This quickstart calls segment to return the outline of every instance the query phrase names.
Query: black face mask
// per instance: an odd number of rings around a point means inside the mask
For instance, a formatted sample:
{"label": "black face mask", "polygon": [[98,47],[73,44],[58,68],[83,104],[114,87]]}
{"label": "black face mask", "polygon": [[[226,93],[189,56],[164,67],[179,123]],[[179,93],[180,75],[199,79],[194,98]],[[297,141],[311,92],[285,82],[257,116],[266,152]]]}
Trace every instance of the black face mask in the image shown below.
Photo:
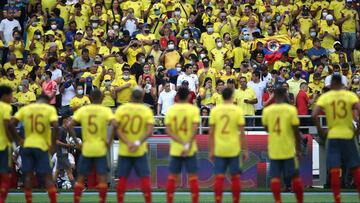
{"label": "black face mask", "polygon": [[209,61],[203,61],[204,66],[207,67],[209,66]]}
{"label": "black face mask", "polygon": [[100,61],[96,61],[95,60],[94,64],[98,65],[102,63]]}
{"label": "black face mask", "polygon": [[341,47],[335,47],[336,52],[337,51],[340,51],[341,49]]}
{"label": "black face mask", "polygon": [[14,73],[10,73],[12,74],[9,74],[10,79],[11,78],[15,78],[15,74]]}
{"label": "black face mask", "polygon": [[148,34],[150,33],[150,30],[144,30],[145,33]]}

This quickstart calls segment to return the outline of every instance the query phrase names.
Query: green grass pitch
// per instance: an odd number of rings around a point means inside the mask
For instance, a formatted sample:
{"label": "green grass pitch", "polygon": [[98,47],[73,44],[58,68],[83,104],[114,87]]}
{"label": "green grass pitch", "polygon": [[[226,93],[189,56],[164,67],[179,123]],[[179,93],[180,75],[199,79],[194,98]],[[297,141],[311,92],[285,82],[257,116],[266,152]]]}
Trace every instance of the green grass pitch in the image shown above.
{"label": "green grass pitch", "polygon": [[[246,192],[241,195],[241,203],[248,202],[253,203],[257,202],[262,203],[273,202],[273,198],[270,192]],[[332,194],[328,192],[324,193],[309,192],[305,194],[305,202],[333,202]],[[143,198],[141,193],[136,192],[134,193],[127,193],[126,195],[125,202],[132,203],[139,203],[143,202]],[[98,202],[98,194],[93,192],[89,193],[85,192],[82,197],[82,203],[94,203]],[[24,202],[24,197],[23,193],[11,193],[8,197],[6,203],[20,203]],[[176,193],[174,201],[176,203],[191,203],[190,194],[188,193]],[[353,192],[349,193],[342,193],[342,202],[359,202],[358,195]],[[58,193],[58,203],[71,203],[73,199],[72,193],[69,192],[65,193]],[[33,203],[49,203],[46,193],[37,193],[33,195]],[[163,192],[153,192],[153,203],[166,203],[166,194]],[[213,202],[213,197],[212,193],[202,192],[200,195],[200,203],[209,203]],[[282,193],[282,199],[284,203],[296,202],[293,193]],[[116,195],[113,191],[108,194],[107,201],[109,203],[116,203]],[[231,203],[232,201],[231,194],[228,192],[224,194],[223,199],[223,203]]]}

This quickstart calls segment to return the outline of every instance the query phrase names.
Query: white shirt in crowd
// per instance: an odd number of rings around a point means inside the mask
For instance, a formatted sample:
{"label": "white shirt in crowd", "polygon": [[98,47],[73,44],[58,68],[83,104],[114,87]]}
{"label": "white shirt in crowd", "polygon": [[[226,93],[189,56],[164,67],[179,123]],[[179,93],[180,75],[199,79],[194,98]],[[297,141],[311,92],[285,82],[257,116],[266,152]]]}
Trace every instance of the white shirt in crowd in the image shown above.
{"label": "white shirt in crowd", "polygon": [[246,85],[250,88],[251,88],[255,91],[258,102],[253,106],[255,106],[255,110],[259,110],[263,109],[262,99],[264,92],[265,87],[266,89],[266,83],[264,82],[254,83],[255,82],[251,81]]}
{"label": "white shirt in crowd", "polygon": [[21,28],[20,24],[18,20],[14,19],[11,21],[10,21],[7,19],[3,19],[0,23],[0,32],[3,32],[4,38],[4,46],[7,47],[8,47],[8,43],[13,40],[13,36],[12,36],[14,28],[17,28],[20,32]]}
{"label": "white shirt in crowd", "polygon": [[177,92],[173,90],[172,90],[168,92],[167,93],[164,89],[160,94],[159,96],[158,103],[159,104],[161,105],[161,112],[159,112],[163,115],[165,115],[169,107],[171,107],[174,103],[175,97]]}
{"label": "white shirt in crowd", "polygon": [[74,88],[72,84],[70,87],[66,88],[65,89],[63,93],[62,94],[61,106],[69,106],[70,104],[71,99],[76,96],[75,88]]}
{"label": "white shirt in crowd", "polygon": [[[325,86],[330,86],[332,77],[332,75],[330,75],[326,77],[325,80]],[[347,78],[343,75],[341,75],[342,80],[342,84],[347,87],[348,83],[348,82]]]}
{"label": "white shirt in crowd", "polygon": [[[56,69],[52,71],[50,70],[52,74],[51,80],[54,80],[55,81],[59,79],[60,78],[62,78],[62,71],[60,69],[56,68]],[[59,95],[60,94],[59,87],[60,85],[58,84],[57,86],[57,90],[56,95]]]}
{"label": "white shirt in crowd", "polygon": [[178,76],[177,81],[177,87],[180,87],[183,81],[188,81],[189,85],[189,89],[192,91],[196,93],[196,86],[199,85],[199,81],[197,75],[193,74],[187,75],[186,74],[182,74]]}

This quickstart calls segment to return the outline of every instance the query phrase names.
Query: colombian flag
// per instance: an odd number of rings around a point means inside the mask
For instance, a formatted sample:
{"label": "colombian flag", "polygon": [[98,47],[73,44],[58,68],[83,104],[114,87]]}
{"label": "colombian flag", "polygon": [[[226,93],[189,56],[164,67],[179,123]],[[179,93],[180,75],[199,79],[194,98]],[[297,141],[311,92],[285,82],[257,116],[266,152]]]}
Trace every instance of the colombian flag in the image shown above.
{"label": "colombian flag", "polygon": [[259,39],[256,39],[254,45],[258,42],[263,42],[264,46],[263,50],[265,54],[265,58],[268,63],[272,64],[276,61],[280,59],[282,54],[289,51],[291,47],[291,44],[290,37],[286,35],[278,35],[276,36],[271,36]]}

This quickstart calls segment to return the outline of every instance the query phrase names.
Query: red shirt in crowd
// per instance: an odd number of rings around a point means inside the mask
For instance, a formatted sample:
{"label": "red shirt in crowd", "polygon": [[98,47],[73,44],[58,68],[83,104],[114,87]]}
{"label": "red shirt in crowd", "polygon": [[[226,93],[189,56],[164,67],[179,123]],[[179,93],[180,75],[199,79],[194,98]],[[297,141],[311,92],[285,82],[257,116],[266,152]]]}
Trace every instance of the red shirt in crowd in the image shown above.
{"label": "red shirt in crowd", "polygon": [[[191,91],[189,92],[188,103],[192,104],[196,103],[196,96],[195,92]],[[178,96],[176,93],[175,99],[175,103],[178,103],[179,101]]]}
{"label": "red shirt in crowd", "polygon": [[309,106],[310,100],[305,91],[304,90],[300,90],[296,98],[296,106],[298,111],[298,115],[308,115]]}
{"label": "red shirt in crowd", "polygon": [[[262,100],[263,105],[270,97],[270,93],[269,92],[265,92],[263,95]],[[267,106],[269,106],[275,102],[274,96],[266,106],[264,104],[265,108]]]}

